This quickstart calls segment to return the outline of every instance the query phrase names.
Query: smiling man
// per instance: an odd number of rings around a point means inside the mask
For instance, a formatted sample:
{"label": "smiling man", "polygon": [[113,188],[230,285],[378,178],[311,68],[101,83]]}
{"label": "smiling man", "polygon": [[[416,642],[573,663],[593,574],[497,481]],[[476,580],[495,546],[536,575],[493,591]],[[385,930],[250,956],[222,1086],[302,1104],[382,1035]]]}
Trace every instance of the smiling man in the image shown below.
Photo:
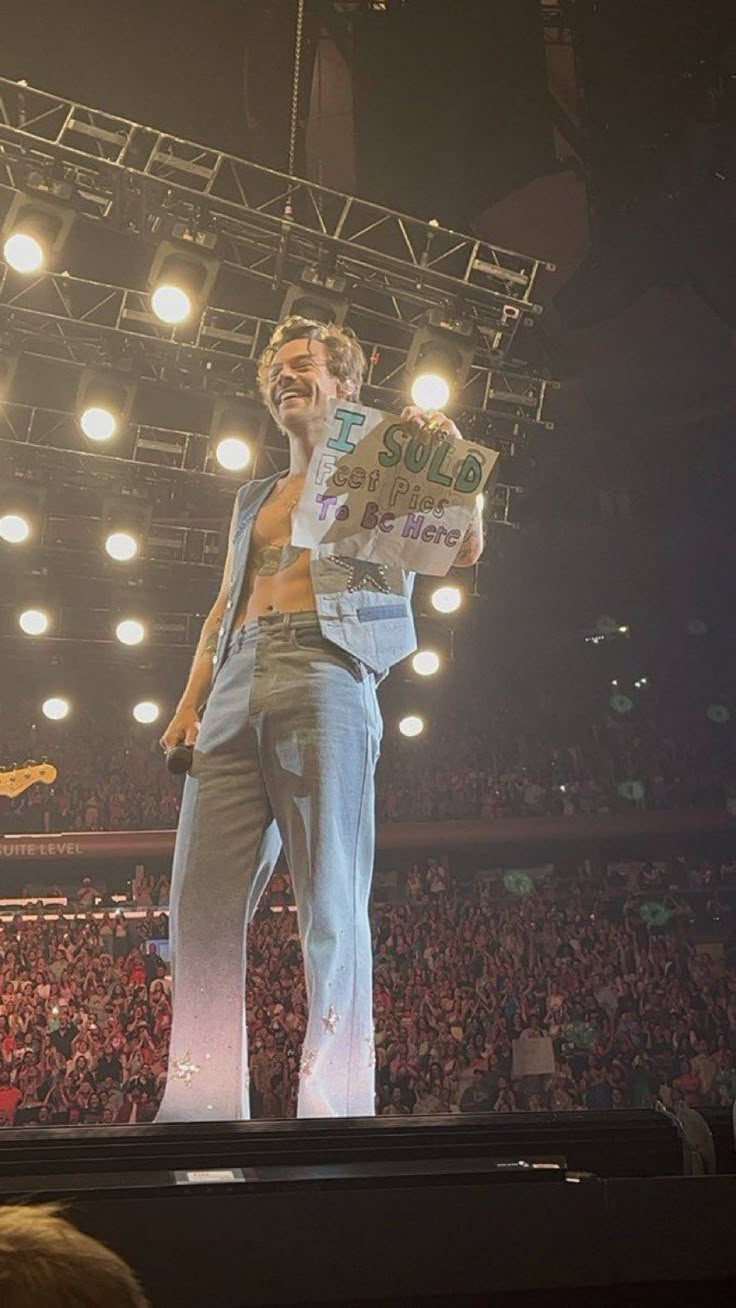
{"label": "smiling man", "polygon": [[[414,575],[400,569],[298,548],[291,545],[291,522],[314,448],[322,434],[329,399],[357,400],[366,363],[361,348],[349,330],[293,317],[279,325],[259,364],[259,382],[264,401],[290,442],[289,472],[246,484],[238,493],[232,516],[229,547],[220,592],[204,624],[185,692],[160,742],[165,749],[182,742],[194,745],[192,768],[185,782],[173,864],[170,919],[173,1015],[167,1085],[157,1121],[245,1119],[250,1115],[245,1001],[246,931],[283,846],[293,882],[304,961],[309,1012],[300,1068],[299,1117],[366,1116],[375,1113],[371,940],[368,907],[374,855],[374,776],[383,729],[376,688],[391,666],[417,649],[411,602]],[[474,564],[483,548],[479,512],[466,536],[458,564]],[[454,438],[458,429],[444,415],[434,415],[432,432]],[[409,407],[401,417],[417,433],[428,427],[423,413]]]}

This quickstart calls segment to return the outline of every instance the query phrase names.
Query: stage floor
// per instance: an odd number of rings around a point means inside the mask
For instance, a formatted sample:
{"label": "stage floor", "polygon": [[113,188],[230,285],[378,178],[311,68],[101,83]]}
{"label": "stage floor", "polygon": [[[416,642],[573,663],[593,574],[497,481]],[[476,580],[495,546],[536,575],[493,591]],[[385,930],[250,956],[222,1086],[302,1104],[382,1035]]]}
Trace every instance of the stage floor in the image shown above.
{"label": "stage floor", "polygon": [[4,1201],[62,1198],[78,1226],[117,1249],[140,1274],[156,1307],[208,1303],[220,1308],[283,1303],[425,1302],[451,1295],[456,1302],[514,1296],[564,1289],[569,1303],[585,1287],[648,1286],[648,1303],[680,1303],[679,1298],[659,1298],[681,1283],[706,1285],[711,1304],[718,1287],[736,1278],[736,1176],[684,1177],[681,1141],[669,1121],[658,1113],[626,1111],[421,1119],[385,1118],[4,1131],[0,1178]]}

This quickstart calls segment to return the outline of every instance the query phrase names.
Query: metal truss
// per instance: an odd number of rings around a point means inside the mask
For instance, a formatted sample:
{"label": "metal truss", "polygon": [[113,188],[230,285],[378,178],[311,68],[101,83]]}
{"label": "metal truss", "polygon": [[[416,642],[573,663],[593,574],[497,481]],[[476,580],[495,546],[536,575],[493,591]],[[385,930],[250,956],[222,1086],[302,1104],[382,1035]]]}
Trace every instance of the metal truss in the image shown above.
{"label": "metal truss", "polygon": [[[106,357],[111,362],[123,352],[137,365],[137,376],[171,384],[178,374],[184,384],[213,387],[237,385],[255,395],[257,361],[276,324],[273,320],[209,306],[186,336],[163,326],[151,311],[146,297],[139,292],[64,275],[45,274],[30,283],[11,278],[6,272],[0,279],[0,325],[16,338],[26,352],[85,365]],[[557,384],[542,378],[487,365],[478,353],[456,404],[464,415],[487,419],[487,439],[521,441],[529,428],[552,429],[553,424],[542,416],[548,387]],[[385,344],[379,336],[364,337],[361,342],[369,362],[365,385],[367,397],[376,404],[404,402],[409,382],[405,367],[412,334],[407,329],[405,345]]]}
{"label": "metal truss", "polygon": [[[121,603],[117,608],[101,608],[75,609],[66,605],[59,609],[53,631],[43,635],[44,647],[54,650],[62,646],[80,644],[100,647],[104,650],[119,650],[123,655],[123,648],[114,634],[115,624],[126,616],[141,617],[140,608],[132,595],[128,604]],[[188,649],[197,643],[201,627],[201,615],[184,612],[157,612],[149,617],[144,610],[142,618],[148,629],[147,639],[141,650],[153,648]],[[18,603],[12,604],[0,604],[0,613],[4,610],[6,615],[0,640],[27,649],[28,637],[18,629],[14,630]]]}
{"label": "metal truss", "polygon": [[297,280],[303,267],[329,263],[348,279],[352,310],[372,310],[392,321],[410,322],[429,307],[449,304],[495,333],[494,347],[499,359],[507,354],[520,323],[534,319],[542,310],[531,298],[539,271],[553,265],[450,230],[252,163],[0,77],[0,182],[16,191],[27,185],[30,171],[71,182],[80,212],[154,242],[172,220],[190,222],[217,234],[219,257],[230,267],[275,286]]}
{"label": "metal truss", "polygon": [[[159,483],[183,476],[188,479],[197,474],[225,494],[230,494],[234,485],[248,479],[248,472],[239,475],[215,471],[217,466],[209,448],[209,438],[200,433],[132,423],[128,430],[128,442],[124,454],[115,455],[91,449],[82,434],[75,416],[61,410],[14,403],[0,406],[0,447],[7,442],[34,452],[38,458],[58,462],[59,456],[71,466],[73,461],[105,464],[110,484],[129,481],[129,472],[138,471],[142,477]],[[486,507],[489,521],[512,526],[511,513],[515,496],[523,491],[522,487],[501,482],[494,485],[492,502]],[[168,541],[158,540],[159,545],[168,547],[172,551],[159,556],[171,561],[184,561],[188,553],[188,528],[170,527]],[[283,466],[283,450],[264,443],[259,452],[262,457],[259,476],[278,470]],[[192,469],[192,461],[201,465]]]}

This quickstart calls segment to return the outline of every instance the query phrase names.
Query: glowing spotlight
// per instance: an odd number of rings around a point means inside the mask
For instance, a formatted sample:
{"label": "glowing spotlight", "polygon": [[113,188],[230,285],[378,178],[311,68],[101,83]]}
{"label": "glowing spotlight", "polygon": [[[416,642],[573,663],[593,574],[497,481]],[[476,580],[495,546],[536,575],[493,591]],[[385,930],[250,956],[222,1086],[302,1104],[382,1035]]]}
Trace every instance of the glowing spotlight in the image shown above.
{"label": "glowing spotlight", "polygon": [[83,412],[80,419],[80,425],[84,433],[89,439],[100,442],[107,441],[115,435],[117,428],[117,420],[115,416],[110,410],[100,407],[90,407]]}
{"label": "glowing spotlight", "polygon": [[417,715],[407,715],[399,721],[399,729],[402,735],[409,738],[415,737],[421,734],[424,730],[425,725],[423,719]]}
{"label": "glowing spotlight", "polygon": [[438,612],[445,613],[450,613],[455,611],[459,608],[462,601],[462,593],[459,587],[451,585],[439,587],[432,593],[431,600],[432,605]]}
{"label": "glowing spotlight", "polygon": [[216,459],[221,466],[230,471],[240,471],[246,468],[251,460],[251,452],[246,442],[239,438],[232,436],[219,441],[216,448]]}
{"label": "glowing spotlight", "polygon": [[214,231],[194,230],[187,222],[174,223],[172,238],[162,241],[154,255],[147,280],[151,293],[151,303],[154,314],[164,323],[176,325],[201,312],[207,302],[219,269],[219,261],[215,252],[218,237]]}
{"label": "glowing spotlight", "polygon": [[154,701],[141,701],[133,707],[133,715],[136,721],[142,724],[147,724],[152,723],[158,719],[160,715],[160,708]]}
{"label": "glowing spotlight", "polygon": [[44,701],[42,708],[44,715],[51,720],[62,720],[67,716],[70,710],[70,706],[68,701],[59,697],[52,697]]}
{"label": "glowing spotlight", "polygon": [[122,531],[111,532],[106,539],[105,544],[106,551],[110,557],[117,561],[128,561],[138,553],[139,543],[129,533]]}
{"label": "glowing spotlight", "polygon": [[414,404],[425,410],[444,410],[450,398],[450,387],[446,379],[438,374],[430,373],[425,373],[417,376],[412,384],[411,395]]}
{"label": "glowing spotlight", "polygon": [[191,297],[183,288],[173,284],[162,283],[154,291],[151,298],[151,305],[156,316],[163,322],[170,325],[176,325],[182,323],[190,317],[192,312],[192,304]]}
{"label": "glowing spotlight", "polygon": [[32,274],[42,269],[46,262],[46,252],[41,242],[31,234],[17,230],[7,238],[3,247],[3,254],[5,262],[15,271],[22,274]]}
{"label": "glowing spotlight", "polygon": [[0,517],[0,538],[11,544],[18,544],[27,540],[30,534],[30,526],[27,520],[17,513],[9,513]]}
{"label": "glowing spotlight", "polygon": [[30,609],[22,612],[19,618],[19,624],[24,633],[33,636],[44,634],[47,630],[49,626],[49,619],[48,614],[40,610]]}
{"label": "glowing spotlight", "polygon": [[137,645],[142,642],[145,636],[145,628],[142,623],[134,619],[126,619],[120,621],[116,627],[116,635],[118,640],[122,643],[129,646]]}
{"label": "glowing spotlight", "polygon": [[430,676],[435,674],[439,670],[440,664],[440,658],[436,652],[429,650],[420,650],[412,657],[412,666],[415,672],[422,676]]}

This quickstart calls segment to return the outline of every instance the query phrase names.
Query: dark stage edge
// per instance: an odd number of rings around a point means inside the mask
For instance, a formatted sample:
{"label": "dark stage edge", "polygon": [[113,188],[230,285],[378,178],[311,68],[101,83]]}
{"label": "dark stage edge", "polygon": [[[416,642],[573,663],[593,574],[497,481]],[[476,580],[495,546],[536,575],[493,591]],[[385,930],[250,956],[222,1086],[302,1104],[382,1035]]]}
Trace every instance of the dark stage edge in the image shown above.
{"label": "dark stage edge", "polygon": [[[588,1303],[592,1287],[606,1288],[606,1303],[690,1304],[701,1286],[710,1306],[736,1300],[736,1175],[683,1177],[681,1141],[667,1119],[654,1112],[331,1120],[4,1131],[0,1153],[0,1191],[4,1202],[62,1199],[76,1225],[115,1248],[139,1273],[155,1308],[206,1304],[218,1308],[263,1304],[502,1302],[508,1304]],[[565,1160],[566,1167],[519,1166]]]}

